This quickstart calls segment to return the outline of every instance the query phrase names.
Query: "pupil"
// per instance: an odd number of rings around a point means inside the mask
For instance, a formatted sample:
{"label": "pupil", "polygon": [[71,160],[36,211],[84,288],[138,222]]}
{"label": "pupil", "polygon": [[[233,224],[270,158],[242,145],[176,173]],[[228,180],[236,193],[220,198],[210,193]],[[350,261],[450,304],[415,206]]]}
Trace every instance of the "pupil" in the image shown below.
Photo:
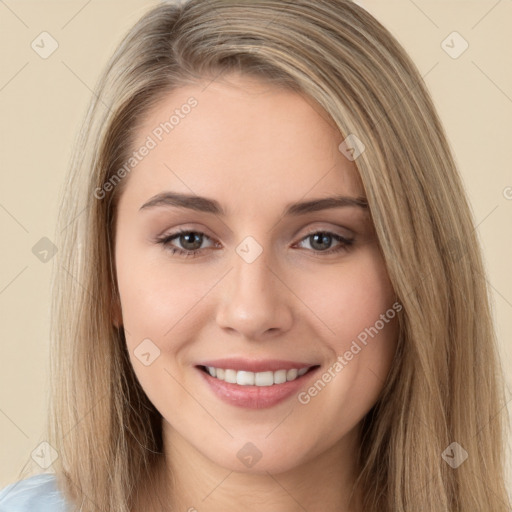
{"label": "pupil", "polygon": [[330,235],[323,233],[319,233],[321,234],[317,234],[313,235],[313,239],[314,241],[312,245],[314,248],[317,243],[318,239],[320,239],[319,243],[320,247],[315,247],[321,250],[329,249],[327,248],[329,247],[321,246],[322,242],[328,246],[330,245],[331,237]]}
{"label": "pupil", "polygon": [[[199,249],[201,245],[201,235],[200,235],[196,233],[186,233],[188,234],[181,235],[181,239],[182,245],[186,250],[191,250],[191,251]],[[192,244],[197,243],[198,242],[197,248],[193,246],[189,248],[188,244]],[[191,240],[187,239],[191,238]],[[184,244],[183,240],[185,240]]]}

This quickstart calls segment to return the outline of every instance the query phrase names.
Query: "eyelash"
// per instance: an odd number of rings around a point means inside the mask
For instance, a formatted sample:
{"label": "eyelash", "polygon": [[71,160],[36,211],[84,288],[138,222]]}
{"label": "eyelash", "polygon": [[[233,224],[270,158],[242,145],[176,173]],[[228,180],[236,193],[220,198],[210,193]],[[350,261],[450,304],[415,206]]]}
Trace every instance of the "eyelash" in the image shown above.
{"label": "eyelash", "polygon": [[[166,250],[181,257],[197,257],[203,249],[198,249],[193,251],[189,251],[175,247],[169,245],[172,240],[184,234],[198,234],[209,239],[207,235],[199,231],[189,230],[179,230],[177,232],[157,238],[156,243],[162,244]],[[317,251],[313,250],[313,252],[320,254],[332,254],[340,252],[344,250],[346,251],[350,249],[354,242],[354,239],[348,239],[330,231],[317,230],[309,233],[302,238],[301,242],[316,234],[322,234],[327,235],[341,243],[334,248],[323,251]]]}

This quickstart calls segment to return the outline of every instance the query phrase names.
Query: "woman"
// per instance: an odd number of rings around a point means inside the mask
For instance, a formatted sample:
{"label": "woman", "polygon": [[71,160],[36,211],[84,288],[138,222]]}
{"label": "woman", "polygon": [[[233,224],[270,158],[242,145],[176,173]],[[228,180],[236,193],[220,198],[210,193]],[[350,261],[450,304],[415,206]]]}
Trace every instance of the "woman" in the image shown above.
{"label": "woman", "polygon": [[56,474],[34,477],[3,490],[0,506],[39,510],[206,510],[441,511],[507,511],[510,506],[503,481],[504,397],[481,257],[467,201],[441,124],[418,71],[393,37],[370,14],[348,0],[323,0],[312,2],[192,0],[181,6],[165,5],[154,8],[138,22],[118,48],[101,79],[78,143],[60,217],[61,244],[54,307],[53,395],[49,439],[59,456],[53,464]]}

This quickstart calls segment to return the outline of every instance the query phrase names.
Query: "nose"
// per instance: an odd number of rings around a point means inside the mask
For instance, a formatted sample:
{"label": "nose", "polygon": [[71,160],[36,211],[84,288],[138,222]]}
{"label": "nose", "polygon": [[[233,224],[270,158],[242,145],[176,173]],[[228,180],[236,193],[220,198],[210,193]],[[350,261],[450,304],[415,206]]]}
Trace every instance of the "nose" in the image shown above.
{"label": "nose", "polygon": [[221,297],[217,308],[216,319],[217,323],[222,329],[230,331],[249,340],[261,340],[271,337],[279,336],[291,328],[293,320],[293,294],[285,278],[275,265],[269,265],[265,249],[256,260],[249,263],[236,253],[233,258],[233,268],[226,276],[220,291]]}

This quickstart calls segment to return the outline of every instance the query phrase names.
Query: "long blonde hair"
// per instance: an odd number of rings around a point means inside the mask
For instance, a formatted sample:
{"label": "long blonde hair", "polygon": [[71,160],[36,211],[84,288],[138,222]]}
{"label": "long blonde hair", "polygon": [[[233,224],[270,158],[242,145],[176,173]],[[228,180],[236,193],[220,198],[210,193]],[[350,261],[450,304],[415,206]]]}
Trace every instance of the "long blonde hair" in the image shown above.
{"label": "long blonde hair", "polygon": [[[130,511],[136,498],[138,485],[162,459],[161,416],[143,392],[130,365],[122,331],[113,325],[112,310],[119,300],[113,258],[114,224],[117,202],[127,178],[114,187],[105,187],[129,156],[136,131],[144,114],[174,88],[236,71],[309,95],[328,113],[344,137],[354,134],[367,148],[356,161],[388,272],[402,309],[399,319],[399,342],[393,366],[377,403],[364,419],[358,482],[363,488],[365,512],[509,511],[510,505],[504,483],[506,418],[503,379],[492,322],[480,250],[466,197],[440,120],[418,70],[393,36],[365,10],[348,0],[228,0],[191,0],[181,5],[163,4],[151,9],[129,32],[112,57],[97,86],[76,147],[64,193],[58,228],[58,252],[52,308],[52,393],[47,435],[60,456],[54,464],[60,486],[81,511]],[[462,448],[469,457],[456,469],[445,461]]]}

